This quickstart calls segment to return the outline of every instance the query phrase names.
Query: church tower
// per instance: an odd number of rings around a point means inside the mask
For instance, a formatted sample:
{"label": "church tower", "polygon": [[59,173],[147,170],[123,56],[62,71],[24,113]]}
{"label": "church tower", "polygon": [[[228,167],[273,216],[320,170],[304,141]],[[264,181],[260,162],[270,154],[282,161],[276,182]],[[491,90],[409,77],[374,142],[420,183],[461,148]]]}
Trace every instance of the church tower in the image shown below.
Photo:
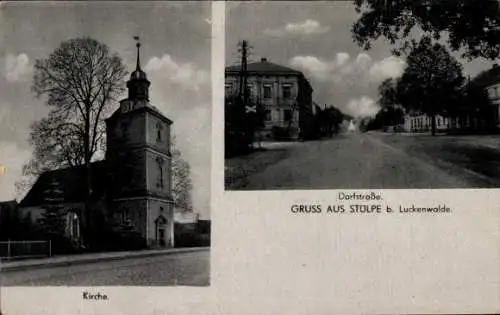
{"label": "church tower", "polygon": [[128,97],[120,102],[120,106],[106,121],[107,146],[106,153],[106,160],[109,166],[111,178],[110,197],[110,205],[116,218],[121,224],[140,233],[147,242],[147,247],[174,247],[174,224],[172,190],[171,138],[170,131],[172,121],[165,116],[149,102],[149,89],[150,83],[145,72],[141,69],[140,60],[140,43],[137,42],[137,58],[136,69],[132,73],[127,83]]}

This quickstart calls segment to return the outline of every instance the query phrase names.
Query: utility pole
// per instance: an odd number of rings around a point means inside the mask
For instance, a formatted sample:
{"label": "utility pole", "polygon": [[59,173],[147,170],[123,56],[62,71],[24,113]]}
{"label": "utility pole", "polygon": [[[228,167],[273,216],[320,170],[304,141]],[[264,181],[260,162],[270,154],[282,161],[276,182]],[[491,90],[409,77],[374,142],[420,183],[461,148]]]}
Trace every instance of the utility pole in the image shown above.
{"label": "utility pole", "polygon": [[246,116],[246,114],[249,114],[254,111],[254,108],[249,105],[249,93],[247,85],[248,73],[247,67],[248,63],[248,57],[250,46],[249,48],[247,40],[242,40],[239,45],[240,46],[239,51],[241,54],[241,64],[239,76],[239,82],[240,86],[239,93],[239,99],[242,100],[242,105],[245,115],[245,126],[246,137],[249,144],[253,146],[255,122],[254,123],[255,118],[251,116]]}
{"label": "utility pole", "polygon": [[248,46],[248,42],[244,39],[240,44],[241,59],[240,78],[240,84],[239,95],[243,100],[243,106],[247,106],[248,104],[247,77],[247,70]]}

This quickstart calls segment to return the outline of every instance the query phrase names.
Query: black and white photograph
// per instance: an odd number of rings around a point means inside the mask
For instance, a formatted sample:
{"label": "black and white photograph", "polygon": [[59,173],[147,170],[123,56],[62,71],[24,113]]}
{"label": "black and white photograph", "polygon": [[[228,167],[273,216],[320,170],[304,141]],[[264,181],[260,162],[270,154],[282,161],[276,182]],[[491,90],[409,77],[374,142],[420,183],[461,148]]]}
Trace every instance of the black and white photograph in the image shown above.
{"label": "black and white photograph", "polygon": [[500,37],[499,1],[393,1],[357,0],[353,1],[265,2],[230,2],[226,4],[225,77],[225,190],[347,189],[393,189],[500,188],[500,69],[499,65]]}
{"label": "black and white photograph", "polygon": [[211,229],[210,198],[212,90],[211,85],[211,2],[135,1],[36,2],[6,1],[0,7],[0,286],[209,286]]}

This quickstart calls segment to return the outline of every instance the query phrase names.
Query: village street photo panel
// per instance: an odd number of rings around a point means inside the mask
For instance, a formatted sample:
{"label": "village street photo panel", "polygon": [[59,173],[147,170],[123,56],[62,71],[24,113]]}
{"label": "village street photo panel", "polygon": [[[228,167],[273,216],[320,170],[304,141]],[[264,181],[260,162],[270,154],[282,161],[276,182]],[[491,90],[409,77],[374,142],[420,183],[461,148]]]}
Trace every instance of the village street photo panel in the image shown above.
{"label": "village street photo panel", "polygon": [[211,2],[56,2],[5,2],[0,9],[1,57],[0,101],[0,286],[210,286],[210,178],[211,156]]}
{"label": "village street photo panel", "polygon": [[[499,64],[500,36],[500,13],[498,1],[432,3],[365,0],[361,1],[253,2],[230,2],[226,4],[225,127],[225,190],[337,189],[426,189],[449,188],[500,188],[500,113],[500,70]],[[422,12],[447,13],[438,19],[431,19]],[[455,24],[478,26],[470,34]],[[401,17],[406,14],[416,19],[403,24]],[[422,22],[427,28],[424,33]]]}

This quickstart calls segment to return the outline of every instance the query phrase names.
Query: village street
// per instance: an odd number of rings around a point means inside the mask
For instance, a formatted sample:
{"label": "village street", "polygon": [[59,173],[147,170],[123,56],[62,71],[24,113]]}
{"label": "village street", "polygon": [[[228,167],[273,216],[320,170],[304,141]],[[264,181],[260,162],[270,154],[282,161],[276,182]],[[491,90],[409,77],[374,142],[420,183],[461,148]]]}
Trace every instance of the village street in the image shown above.
{"label": "village street", "polygon": [[210,263],[209,265],[210,253],[208,249],[201,251],[188,252],[137,258],[128,258],[65,266],[36,268],[16,271],[0,271],[0,286],[106,286],[110,285],[117,286],[125,286],[129,285],[140,286],[170,286],[174,285],[203,286],[209,285]]}
{"label": "village street", "polygon": [[[230,190],[311,189],[350,189],[459,188],[479,188],[500,187],[500,136],[439,136],[383,133],[379,132],[367,133],[353,132],[341,134],[327,140],[291,143],[269,148],[265,151],[257,152],[245,157],[240,157],[226,160],[226,188]],[[260,159],[268,161],[258,163]]]}

